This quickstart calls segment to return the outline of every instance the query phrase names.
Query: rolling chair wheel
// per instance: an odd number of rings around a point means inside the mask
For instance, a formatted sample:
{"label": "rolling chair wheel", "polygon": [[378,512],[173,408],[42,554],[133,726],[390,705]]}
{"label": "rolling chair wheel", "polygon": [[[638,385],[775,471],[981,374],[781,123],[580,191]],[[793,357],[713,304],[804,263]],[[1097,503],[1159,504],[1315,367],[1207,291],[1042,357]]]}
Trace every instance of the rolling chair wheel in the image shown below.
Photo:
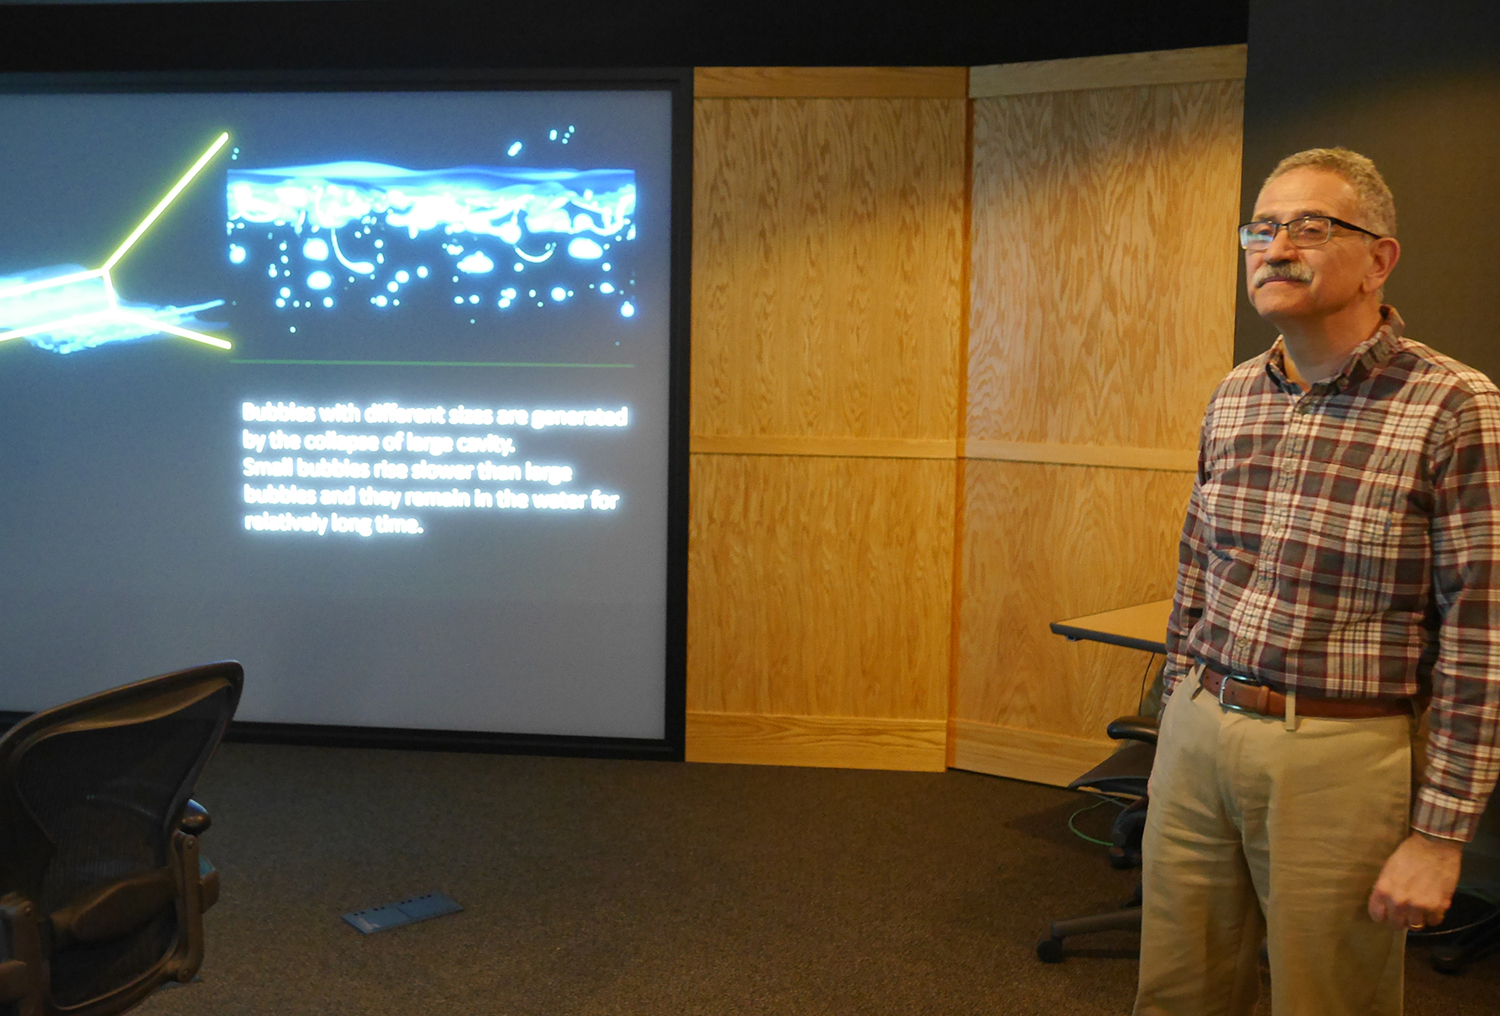
{"label": "rolling chair wheel", "polygon": [[1432,950],[1429,960],[1431,967],[1437,972],[1449,975],[1457,975],[1463,973],[1466,966],[1466,958],[1460,949],[1445,948],[1439,945]]}
{"label": "rolling chair wheel", "polygon": [[1036,948],[1037,957],[1041,962],[1051,964],[1059,963],[1065,960],[1062,941],[1052,938],[1045,938],[1038,942]]}

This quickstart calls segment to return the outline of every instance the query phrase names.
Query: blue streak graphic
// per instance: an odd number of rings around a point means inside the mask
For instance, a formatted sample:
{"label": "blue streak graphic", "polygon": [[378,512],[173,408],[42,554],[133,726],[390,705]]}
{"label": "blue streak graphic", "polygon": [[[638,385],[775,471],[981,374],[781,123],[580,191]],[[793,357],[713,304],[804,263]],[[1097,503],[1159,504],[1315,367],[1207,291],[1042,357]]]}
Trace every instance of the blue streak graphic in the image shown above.
{"label": "blue streak graphic", "polygon": [[156,338],[169,334],[161,325],[198,330],[215,327],[196,318],[196,313],[224,305],[223,299],[182,307],[129,302],[117,298],[111,305],[101,277],[95,276],[64,284],[29,289],[9,297],[5,293],[47,281],[85,274],[87,270],[78,265],[63,265],[25,272],[19,275],[0,277],[0,332],[43,324],[46,329],[23,336],[34,347],[62,354],[75,353],[108,344]]}

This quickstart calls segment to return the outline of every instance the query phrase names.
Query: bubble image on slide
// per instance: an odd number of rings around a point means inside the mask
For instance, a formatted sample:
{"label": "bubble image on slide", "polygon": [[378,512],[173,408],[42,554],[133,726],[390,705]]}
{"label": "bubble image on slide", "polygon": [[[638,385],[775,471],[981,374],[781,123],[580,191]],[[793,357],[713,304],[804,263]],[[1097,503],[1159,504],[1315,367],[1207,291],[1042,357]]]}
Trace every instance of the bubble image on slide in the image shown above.
{"label": "bubble image on slide", "polygon": [[289,333],[341,310],[360,309],[385,316],[428,315],[441,306],[471,323],[549,312],[583,301],[625,319],[637,313],[632,251],[637,234],[635,173],[626,169],[547,169],[476,166],[419,170],[376,162],[341,161],[321,164],[260,168],[231,167],[227,176],[227,258],[236,271],[263,279],[262,300],[285,319]]}

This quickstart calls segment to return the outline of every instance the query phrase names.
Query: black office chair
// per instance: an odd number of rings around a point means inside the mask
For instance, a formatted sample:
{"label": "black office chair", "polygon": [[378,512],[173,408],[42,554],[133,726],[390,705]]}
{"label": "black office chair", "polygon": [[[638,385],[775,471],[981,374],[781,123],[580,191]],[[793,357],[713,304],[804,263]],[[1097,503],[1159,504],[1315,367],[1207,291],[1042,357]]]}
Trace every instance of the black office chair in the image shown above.
{"label": "black office chair", "polygon": [[[1103,795],[1124,804],[1112,827],[1109,855],[1112,866],[1122,869],[1139,867],[1141,841],[1148,801],[1147,786],[1154,758],[1157,736],[1157,717],[1134,715],[1117,718],[1108,725],[1107,732],[1112,739],[1129,743],[1070,784],[1068,788]],[[1072,936],[1111,930],[1139,930],[1141,922],[1142,888],[1138,882],[1134,896],[1117,910],[1052,922],[1049,927],[1049,935],[1038,942],[1036,949],[1039,961],[1056,964],[1064,959],[1064,940]]]}
{"label": "black office chair", "polygon": [[190,981],[204,957],[202,913],[218,899],[218,873],[199,856],[199,839],[209,826],[209,815],[189,796],[239,704],[244,672],[237,662],[220,662],[142,681],[31,715],[0,738],[0,1016],[101,1016],[130,1009],[167,980]]}
{"label": "black office chair", "polygon": [[1474,962],[1500,950],[1500,906],[1488,899],[1460,889],[1455,895],[1444,921],[1437,926],[1408,932],[1408,944],[1425,944],[1432,946],[1429,958],[1430,965],[1441,973],[1460,974]]}

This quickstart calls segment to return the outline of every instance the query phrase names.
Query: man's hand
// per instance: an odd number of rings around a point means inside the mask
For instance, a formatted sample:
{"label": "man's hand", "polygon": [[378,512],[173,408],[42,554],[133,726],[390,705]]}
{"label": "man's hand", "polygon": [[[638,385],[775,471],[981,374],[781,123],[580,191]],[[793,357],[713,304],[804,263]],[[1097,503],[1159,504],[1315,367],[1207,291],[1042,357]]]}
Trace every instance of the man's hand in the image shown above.
{"label": "man's hand", "polygon": [[1459,842],[1432,838],[1413,832],[1387,860],[1369,897],[1368,912],[1373,920],[1409,929],[1433,926],[1441,923],[1458,884],[1463,844]]}

